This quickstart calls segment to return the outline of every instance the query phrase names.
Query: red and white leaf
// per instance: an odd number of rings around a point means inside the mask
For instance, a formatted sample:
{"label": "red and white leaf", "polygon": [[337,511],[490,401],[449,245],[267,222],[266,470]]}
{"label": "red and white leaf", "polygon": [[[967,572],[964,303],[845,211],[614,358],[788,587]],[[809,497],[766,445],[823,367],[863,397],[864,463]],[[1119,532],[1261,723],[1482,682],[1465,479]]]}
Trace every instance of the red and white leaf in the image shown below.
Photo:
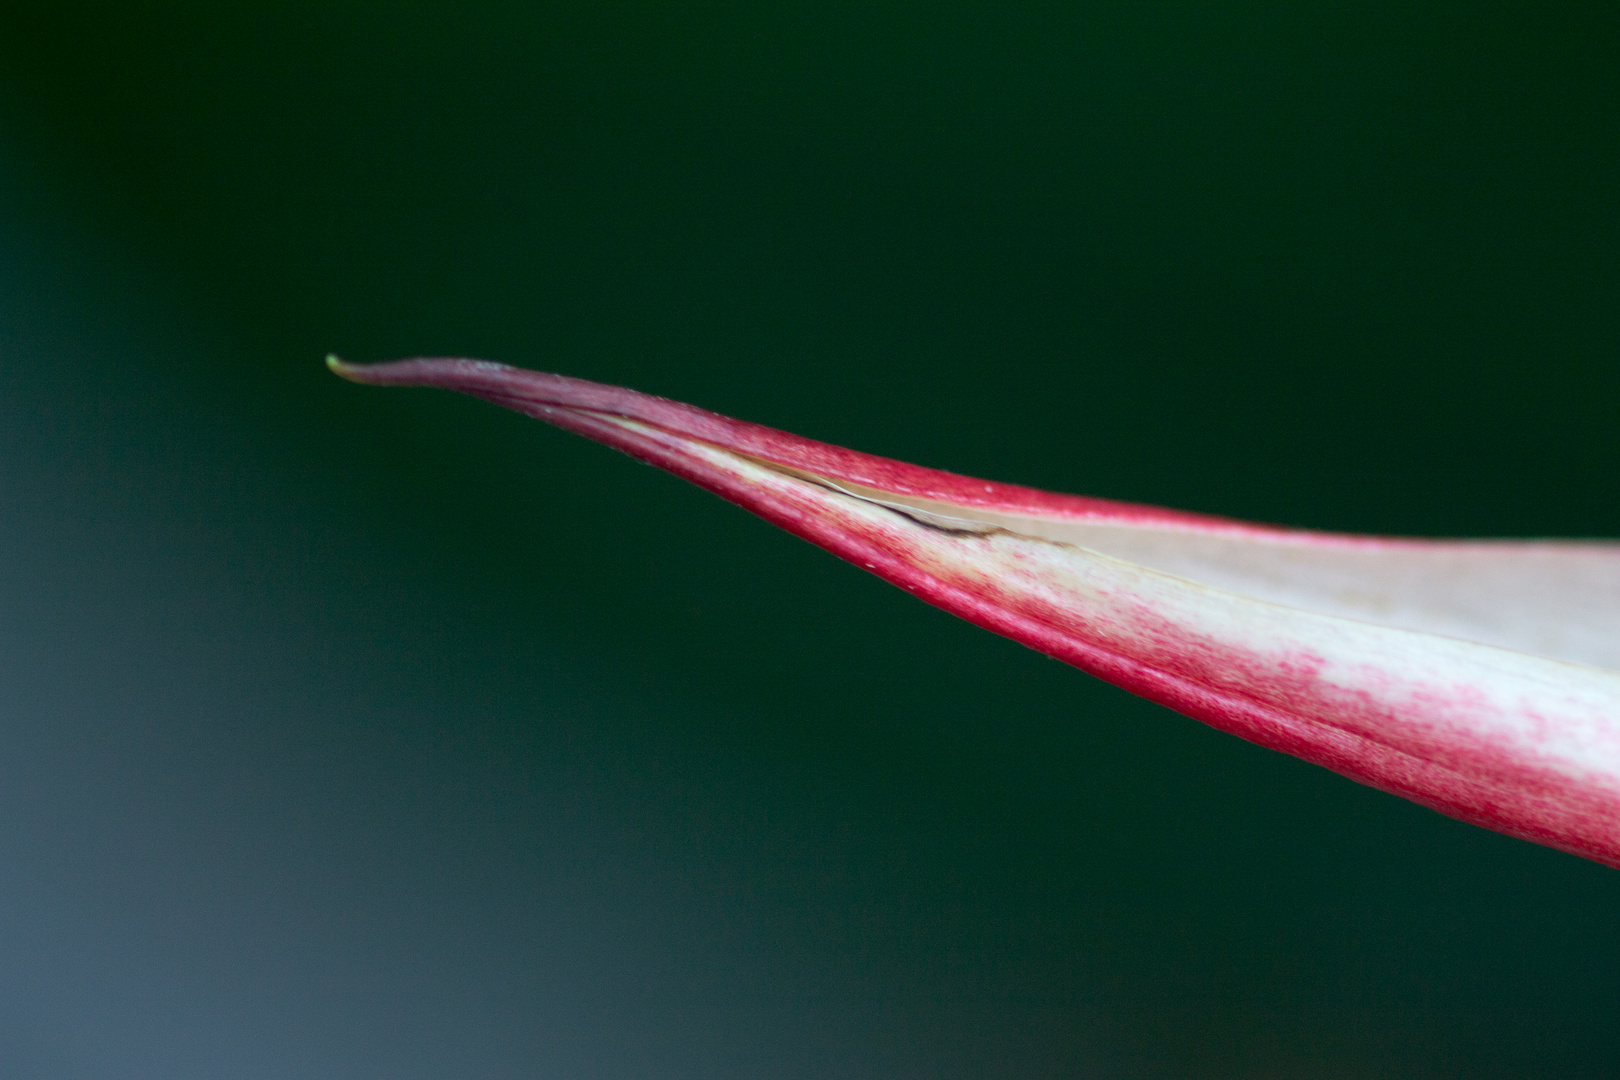
{"label": "red and white leaf", "polygon": [[333,371],[358,383],[441,387],[469,393],[591,438],[677,474],[959,616],[1232,734],[1294,755],[1467,821],[1620,867],[1620,544],[1558,541],[1466,541],[1381,538],[1292,530],[983,481],[863,454],[625,389],[474,360],[424,359],[360,367],[332,359]]}

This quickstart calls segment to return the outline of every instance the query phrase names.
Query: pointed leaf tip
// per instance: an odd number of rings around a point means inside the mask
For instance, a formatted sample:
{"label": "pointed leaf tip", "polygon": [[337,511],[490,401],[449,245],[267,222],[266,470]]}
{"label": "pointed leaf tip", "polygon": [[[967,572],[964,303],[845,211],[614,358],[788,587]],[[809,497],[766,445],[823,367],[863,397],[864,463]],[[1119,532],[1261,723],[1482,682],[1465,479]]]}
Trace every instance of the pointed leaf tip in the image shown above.
{"label": "pointed leaf tip", "polygon": [[1449,541],[1355,536],[1292,530],[978,480],[848,450],[622,388],[466,359],[419,359],[359,366],[328,358],[333,372],[359,383],[440,387],[470,393],[606,444],[693,482],[947,610],[1225,731],[1486,827],[1620,867],[1620,544],[1561,541]]}
{"label": "pointed leaf tip", "polygon": [[325,361],[327,368],[334,374],[348,381],[364,384],[374,381],[366,378],[367,369],[379,365],[366,365],[347,362],[335,354],[327,354]]}

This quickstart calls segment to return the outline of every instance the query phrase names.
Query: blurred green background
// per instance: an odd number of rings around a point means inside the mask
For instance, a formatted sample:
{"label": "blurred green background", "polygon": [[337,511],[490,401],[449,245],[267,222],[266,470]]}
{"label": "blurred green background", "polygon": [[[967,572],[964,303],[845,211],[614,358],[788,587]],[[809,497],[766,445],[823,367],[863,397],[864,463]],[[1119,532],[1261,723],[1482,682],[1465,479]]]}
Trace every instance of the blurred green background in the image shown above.
{"label": "blurred green background", "polygon": [[466,354],[631,386],[859,449],[1000,480],[1304,526],[1387,533],[1620,536],[1614,473],[1620,382],[1620,9],[1610,4],[600,4],[41,7],[0,16],[0,1072],[13,1077],[1590,1077],[1620,1075],[1620,876],[1600,866],[1469,827],[1207,729],[946,616],[684,484],[521,417],[446,394],[362,389],[330,377],[320,359]]}

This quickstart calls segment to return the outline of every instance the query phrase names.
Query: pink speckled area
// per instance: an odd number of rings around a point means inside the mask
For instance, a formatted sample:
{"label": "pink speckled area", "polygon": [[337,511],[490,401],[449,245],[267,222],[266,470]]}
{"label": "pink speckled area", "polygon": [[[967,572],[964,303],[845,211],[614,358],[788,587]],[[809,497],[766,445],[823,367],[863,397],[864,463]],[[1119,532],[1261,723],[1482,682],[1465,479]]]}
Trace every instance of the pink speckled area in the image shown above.
{"label": "pink speckled area", "polygon": [[[695,483],[952,613],[1244,739],[1291,754],[1458,818],[1620,867],[1620,714],[1620,675],[1458,640],[1294,610],[1214,590],[1081,550],[1064,553],[1079,576],[1072,580],[1042,567],[1039,541],[948,537],[895,515],[888,520],[823,487],[751,466],[735,454],[882,491],[1004,513],[1164,528],[1384,546],[1424,543],[1278,530],[1224,519],[988,482],[847,450],[633,391],[476,361],[423,359],[374,366],[332,365],[356,383],[442,387],[470,393],[607,444]],[[1588,761],[1563,749],[1572,731],[1596,732],[1598,751]]]}

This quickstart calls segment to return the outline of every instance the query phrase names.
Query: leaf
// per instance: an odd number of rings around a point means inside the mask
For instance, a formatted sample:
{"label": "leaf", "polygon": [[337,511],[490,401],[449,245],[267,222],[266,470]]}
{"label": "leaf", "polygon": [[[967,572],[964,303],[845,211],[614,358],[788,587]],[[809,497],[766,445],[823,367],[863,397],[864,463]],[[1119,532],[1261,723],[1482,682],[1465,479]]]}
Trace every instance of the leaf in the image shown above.
{"label": "leaf", "polygon": [[1470,541],[1382,538],[1294,530],[983,481],[852,451],[629,390],[475,360],[419,359],[363,367],[328,358],[333,371],[357,383],[457,389],[596,440],[691,481],[954,614],[1234,735],[1292,754],[1457,818],[1620,867],[1620,544],[1564,541]]}

